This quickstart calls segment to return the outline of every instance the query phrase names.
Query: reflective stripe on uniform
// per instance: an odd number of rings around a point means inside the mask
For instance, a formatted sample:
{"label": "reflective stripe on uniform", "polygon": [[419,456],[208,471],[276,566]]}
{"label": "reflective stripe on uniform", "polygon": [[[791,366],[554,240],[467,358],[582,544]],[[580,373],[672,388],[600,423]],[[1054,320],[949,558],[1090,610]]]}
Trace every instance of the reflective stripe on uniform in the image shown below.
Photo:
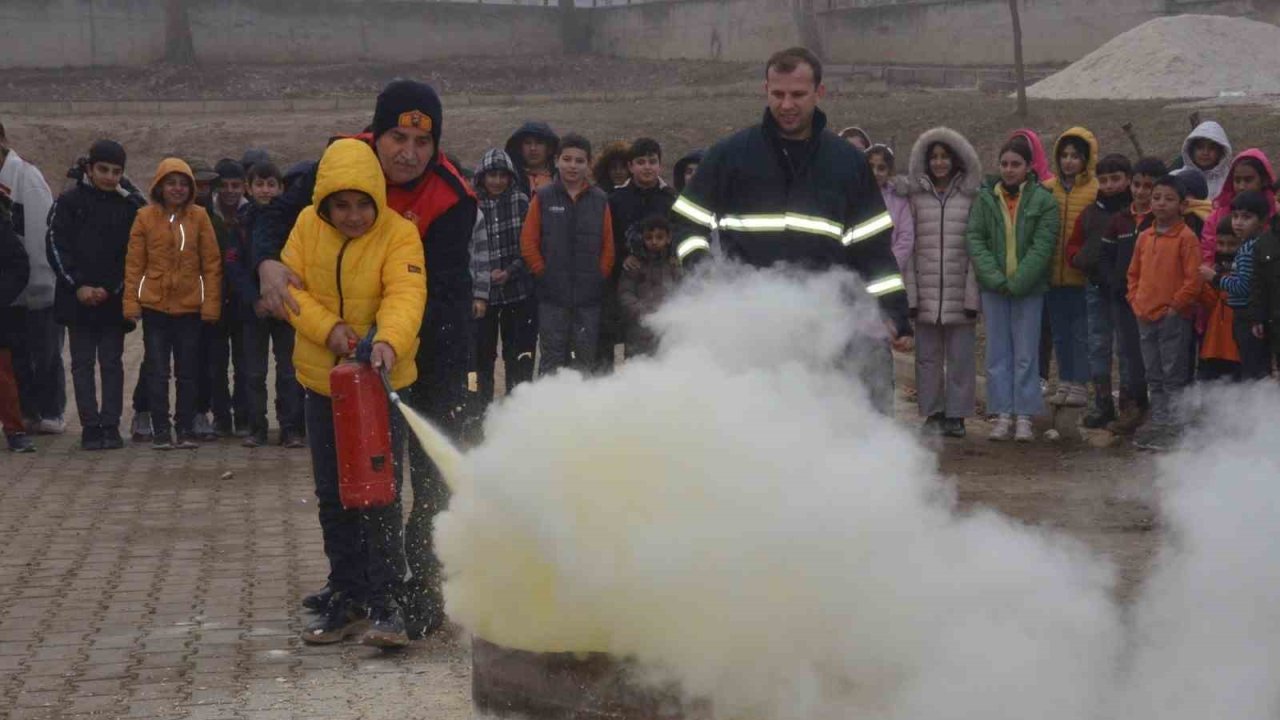
{"label": "reflective stripe on uniform", "polygon": [[841,239],[843,244],[847,246],[869,238],[879,233],[892,228],[894,223],[890,212],[886,211],[851,228]]}
{"label": "reflective stripe on uniform", "polygon": [[727,215],[720,218],[719,225],[723,228],[748,232],[770,232],[791,230],[823,235],[836,239],[841,238],[842,226],[826,219],[793,213],[783,214]]}
{"label": "reflective stripe on uniform", "polygon": [[714,215],[709,211],[701,207],[689,200],[684,196],[680,196],[672,206],[672,210],[692,221],[708,228],[714,228],[716,223]]}
{"label": "reflective stripe on uniform", "polygon": [[905,289],[903,278],[899,275],[891,275],[875,281],[867,285],[867,291],[874,296],[878,297],[896,291]]}
{"label": "reflective stripe on uniform", "polygon": [[697,236],[689,236],[679,244],[677,250],[678,260],[683,261],[688,256],[696,252],[704,251],[710,253],[711,247],[709,242],[705,237]]}

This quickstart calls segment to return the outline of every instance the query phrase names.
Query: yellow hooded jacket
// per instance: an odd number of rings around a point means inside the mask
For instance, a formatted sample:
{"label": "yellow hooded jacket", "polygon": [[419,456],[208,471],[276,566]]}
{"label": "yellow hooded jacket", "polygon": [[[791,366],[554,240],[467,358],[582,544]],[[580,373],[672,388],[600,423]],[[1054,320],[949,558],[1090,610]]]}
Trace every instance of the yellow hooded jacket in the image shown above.
{"label": "yellow hooded jacket", "polygon": [[1074,127],[1064,132],[1055,143],[1051,160],[1056,165],[1062,148],[1063,140],[1069,137],[1076,137],[1086,141],[1089,151],[1085,169],[1076,178],[1069,193],[1062,183],[1061,175],[1044,184],[1051,191],[1058,203],[1060,224],[1059,235],[1050,267],[1050,286],[1055,287],[1084,287],[1086,279],[1084,273],[1070,264],[1067,259],[1065,249],[1081,212],[1096,201],[1099,185],[1096,174],[1096,167],[1099,160],[1099,145],[1093,133],[1084,127]]}
{"label": "yellow hooded jacket", "polygon": [[[206,209],[194,203],[195,177],[186,162],[176,158],[166,158],[159,164],[148,194],[152,203],[137,213],[130,235],[126,258],[124,291],[122,295],[124,317],[137,320],[143,308],[171,315],[200,314],[204,321],[215,322],[221,317],[222,257],[209,214]],[[157,189],[163,179],[174,172],[184,175],[190,180],[193,198],[172,214],[157,198]]]}
{"label": "yellow hooded jacket", "polygon": [[[354,139],[341,139],[329,146],[319,165],[312,205],[302,211],[282,251],[281,261],[302,278],[305,289],[289,288],[301,311],[288,319],[298,332],[293,357],[298,380],[305,388],[330,396],[329,373],[340,360],[325,344],[334,327],[344,321],[362,338],[376,322],[375,342],[387,342],[397,354],[390,378],[394,389],[406,387],[418,377],[415,360],[427,297],[424,251],[416,226],[386,205],[386,183],[376,156],[367,143]],[[317,211],[328,196],[344,190],[361,191],[374,199],[378,213],[371,230],[358,238],[347,238]]]}

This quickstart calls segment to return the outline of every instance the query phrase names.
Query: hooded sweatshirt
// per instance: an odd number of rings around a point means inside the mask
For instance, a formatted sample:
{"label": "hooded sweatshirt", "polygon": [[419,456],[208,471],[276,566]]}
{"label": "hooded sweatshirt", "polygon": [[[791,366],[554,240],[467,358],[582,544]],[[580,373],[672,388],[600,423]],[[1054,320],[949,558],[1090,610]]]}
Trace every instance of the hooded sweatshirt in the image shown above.
{"label": "hooded sweatshirt", "polygon": [[[1184,141],[1181,156],[1184,166],[1173,174],[1198,173],[1203,177],[1208,185],[1208,198],[1216,198],[1229,179],[1233,153],[1232,147],[1225,131],[1219,123],[1212,121],[1206,121],[1197,126]],[[1223,148],[1223,153],[1219,162],[1215,167],[1205,170],[1197,167],[1193,159],[1192,146],[1196,140],[1201,138],[1211,140]]]}
{"label": "hooded sweatshirt", "polygon": [[0,167],[0,193],[8,197],[12,203],[11,216],[12,227],[27,253],[29,266],[29,279],[24,292],[13,304],[32,310],[48,309],[54,303],[55,276],[47,258],[46,241],[48,215],[53,202],[52,193],[40,170],[24,160],[14,150],[9,150]]}
{"label": "hooded sweatshirt", "polygon": [[[895,194],[905,197],[909,201],[914,227],[914,242],[908,257],[904,274],[910,308],[916,313],[917,321],[933,324],[973,324],[980,302],[979,288],[965,237],[972,203],[982,185],[982,169],[976,150],[962,135],[948,128],[940,127],[925,132],[915,143],[911,152],[907,176],[897,178]],[[928,151],[934,144],[940,142],[950,149],[957,172],[943,193],[936,190],[928,168]]]}
{"label": "hooded sweatshirt", "polygon": [[[489,304],[497,306],[522,301],[532,294],[533,282],[521,254],[520,239],[524,218],[528,211],[530,200],[518,187],[514,164],[507,153],[497,148],[492,148],[485,153],[477,169],[474,180],[480,209],[486,225],[491,251],[488,266],[483,271],[504,270],[510,277],[504,284],[492,284],[489,291]],[[498,196],[489,195],[484,188],[484,176],[491,171],[506,172],[512,180],[506,191]]]}
{"label": "hooded sweatshirt", "polygon": [[1089,149],[1084,168],[1074,179],[1071,188],[1067,189],[1061,175],[1044,184],[1052,192],[1059,206],[1059,232],[1050,268],[1049,280],[1052,287],[1083,287],[1085,283],[1084,273],[1069,262],[1066,249],[1080,214],[1096,202],[1099,186],[1096,174],[1096,167],[1098,160],[1098,144],[1094,134],[1082,127],[1075,127],[1066,131],[1054,145],[1053,157],[1056,167],[1066,139],[1073,137],[1082,139]]}
{"label": "hooded sweatshirt", "polygon": [[1205,264],[1212,264],[1216,253],[1217,233],[1217,226],[1221,219],[1230,215],[1231,205],[1236,195],[1233,179],[1236,167],[1244,158],[1251,157],[1259,161],[1265,169],[1263,180],[1264,184],[1263,193],[1268,199],[1272,212],[1268,219],[1275,214],[1276,196],[1274,185],[1276,177],[1268,157],[1262,150],[1254,148],[1243,151],[1231,162],[1226,176],[1227,180],[1213,202],[1213,209],[1205,222],[1201,235],[1201,253]]}
{"label": "hooded sweatshirt", "polygon": [[1024,128],[1015,131],[1010,135],[1010,139],[1017,137],[1024,137],[1031,146],[1033,156],[1031,166],[1041,184],[1046,184],[1055,177],[1045,153],[1042,141],[1037,133],[1033,130]]}
{"label": "hooded sweatshirt", "polygon": [[[302,211],[281,254],[281,260],[303,280],[305,289],[289,288],[301,311],[288,317],[297,332],[293,358],[300,384],[327,397],[330,393],[329,374],[339,359],[327,348],[327,340],[335,325],[345,322],[362,338],[377,324],[374,342],[387,342],[398,358],[389,375],[393,388],[404,388],[416,379],[418,337],[427,300],[426,272],[423,246],[416,225],[388,207],[386,196],[386,182],[376,155],[367,143],[354,139],[341,139],[331,145],[320,160],[312,205]],[[328,196],[343,190],[356,190],[373,198],[378,212],[373,225],[364,235],[350,239],[332,225],[319,208]]]}
{"label": "hooded sweatshirt", "polygon": [[205,322],[217,322],[221,312],[222,257],[209,213],[194,202],[194,198],[172,212],[155,199],[161,181],[171,173],[180,173],[188,178],[194,191],[194,175],[186,162],[176,158],[166,158],[159,165],[147,194],[152,203],[138,211],[131,230],[126,262],[123,310],[126,318],[138,318],[144,308],[171,315],[199,313]]}
{"label": "hooded sweatshirt", "polygon": [[673,168],[673,185],[677,194],[682,193],[685,186],[685,180],[684,176],[689,165],[700,164],[705,154],[705,150],[699,149],[691,152],[680,158],[675,164]]}
{"label": "hooded sweatshirt", "polygon": [[[555,159],[559,145],[559,137],[555,134],[547,123],[535,121],[527,121],[509,138],[505,146],[505,151],[515,166],[521,191],[530,197],[540,188],[556,178]],[[523,140],[527,137],[534,137],[544,140],[549,146],[547,162],[548,172],[538,187],[531,187],[531,181],[521,153]]]}

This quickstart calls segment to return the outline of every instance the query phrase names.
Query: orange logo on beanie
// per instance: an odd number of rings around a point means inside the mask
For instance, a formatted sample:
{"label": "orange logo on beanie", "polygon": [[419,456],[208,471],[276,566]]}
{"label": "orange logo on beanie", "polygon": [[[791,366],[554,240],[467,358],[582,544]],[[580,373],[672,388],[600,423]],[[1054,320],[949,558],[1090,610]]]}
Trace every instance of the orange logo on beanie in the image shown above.
{"label": "orange logo on beanie", "polygon": [[401,114],[398,119],[398,126],[418,128],[427,132],[431,132],[433,128],[433,122],[431,116],[419,110],[413,110]]}

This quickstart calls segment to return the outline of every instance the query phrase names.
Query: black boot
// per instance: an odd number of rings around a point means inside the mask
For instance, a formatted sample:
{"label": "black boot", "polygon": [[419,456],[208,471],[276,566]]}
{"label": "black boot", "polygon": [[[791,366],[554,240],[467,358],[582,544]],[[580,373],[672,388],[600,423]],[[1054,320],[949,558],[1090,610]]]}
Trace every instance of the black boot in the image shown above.
{"label": "black boot", "polygon": [[369,615],[369,623],[360,640],[362,645],[390,649],[405,648],[410,641],[405,625],[404,617],[398,605],[388,599],[371,603]]}
{"label": "black boot", "polygon": [[1091,408],[1084,419],[1083,424],[1086,428],[1095,429],[1102,428],[1117,418],[1114,400],[1112,394],[1110,378],[1100,378],[1094,379],[1094,401]]}
{"label": "black boot", "polygon": [[330,585],[326,584],[322,589],[303,598],[302,603],[303,607],[309,610],[319,612],[323,612],[329,605],[335,593]]}
{"label": "black boot", "polygon": [[363,606],[341,593],[335,593],[325,611],[305,628],[300,639],[309,644],[334,644],[363,633],[369,625],[367,612]]}
{"label": "black boot", "polygon": [[402,601],[407,632],[411,639],[416,640],[429,636],[441,627],[445,620],[444,603],[442,593],[436,583],[411,580],[404,584],[404,596]]}

